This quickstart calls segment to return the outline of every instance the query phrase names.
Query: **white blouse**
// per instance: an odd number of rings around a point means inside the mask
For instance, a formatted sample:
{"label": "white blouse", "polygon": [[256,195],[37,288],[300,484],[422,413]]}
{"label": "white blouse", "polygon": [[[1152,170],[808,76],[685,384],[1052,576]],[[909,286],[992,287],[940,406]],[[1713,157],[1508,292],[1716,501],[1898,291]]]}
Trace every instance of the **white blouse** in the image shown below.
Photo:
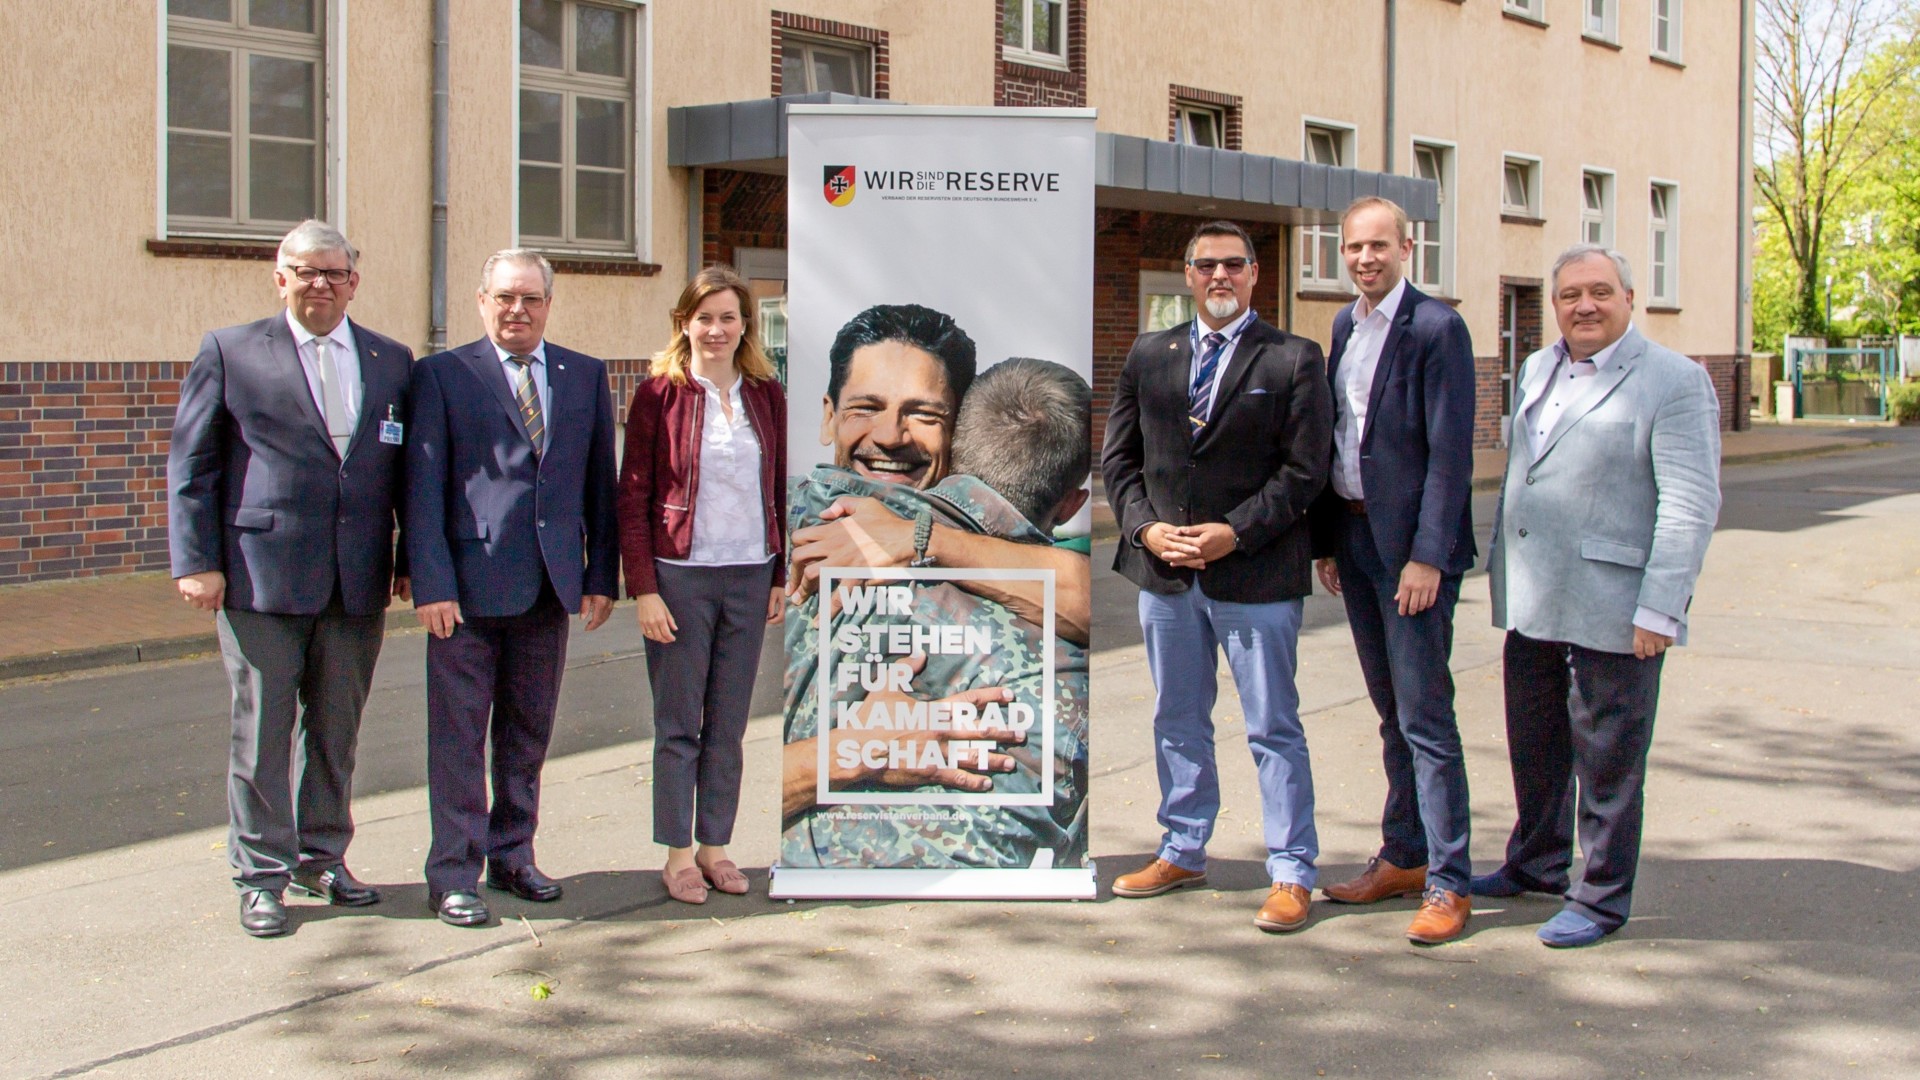
{"label": "white blouse", "polygon": [[742,379],[737,377],[727,393],[734,418],[729,423],[717,388],[707,379],[688,373],[705,392],[698,478],[689,557],[683,560],[659,560],[675,564],[716,566],[760,564],[769,558],[761,478],[762,448],[749,420],[741,392]]}

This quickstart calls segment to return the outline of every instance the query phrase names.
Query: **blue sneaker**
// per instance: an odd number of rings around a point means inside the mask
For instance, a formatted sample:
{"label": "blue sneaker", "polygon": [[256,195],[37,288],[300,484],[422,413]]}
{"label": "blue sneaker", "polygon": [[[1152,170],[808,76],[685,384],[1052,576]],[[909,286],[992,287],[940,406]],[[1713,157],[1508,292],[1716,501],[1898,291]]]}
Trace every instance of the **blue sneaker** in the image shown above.
{"label": "blue sneaker", "polygon": [[1538,929],[1537,936],[1544,945],[1551,948],[1574,948],[1587,946],[1597,943],[1609,933],[1591,920],[1571,909],[1563,909]]}

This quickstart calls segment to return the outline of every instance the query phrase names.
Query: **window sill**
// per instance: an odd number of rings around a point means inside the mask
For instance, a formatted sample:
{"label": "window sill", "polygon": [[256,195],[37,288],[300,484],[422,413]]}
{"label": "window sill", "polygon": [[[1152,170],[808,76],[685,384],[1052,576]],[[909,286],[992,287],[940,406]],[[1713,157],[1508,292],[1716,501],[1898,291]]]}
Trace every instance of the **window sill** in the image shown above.
{"label": "window sill", "polygon": [[1505,19],[1545,30],[1549,24],[1542,19],[1509,9],[1503,8],[1502,14]]}
{"label": "window sill", "polygon": [[1681,60],[1669,56],[1658,54],[1650,54],[1650,61],[1678,70],[1685,70],[1686,66]]}
{"label": "window sill", "polygon": [[1581,36],[1586,43],[1597,46],[1616,52],[1622,51],[1623,47],[1618,41],[1590,33],[1585,33]]}
{"label": "window sill", "polygon": [[1084,78],[1083,74],[1062,66],[1042,65],[1007,58],[1004,62],[1004,75],[1009,78],[1030,80],[1055,85],[1070,87]]}
{"label": "window sill", "polygon": [[1543,227],[1545,223],[1544,218],[1523,214],[1519,214],[1508,211],[1503,211],[1500,216],[1501,223],[1507,224],[1522,225],[1536,227]]}
{"label": "window sill", "polygon": [[259,261],[275,261],[278,251],[278,242],[253,239],[148,239],[145,248],[151,254],[161,257]]}
{"label": "window sill", "polygon": [[1351,301],[1355,298],[1353,294],[1338,289],[1316,288],[1302,288],[1295,293],[1296,299],[1305,301],[1346,303]]}
{"label": "window sill", "polygon": [[1010,66],[1019,66],[1033,69],[1037,71],[1063,75],[1072,73],[1070,63],[1066,57],[1043,53],[1035,53],[1004,46],[1002,46],[1002,58]]}
{"label": "window sill", "polygon": [[660,273],[662,268],[660,264],[647,263],[631,258],[598,258],[573,254],[544,253],[556,274],[566,274],[608,276],[651,277]]}
{"label": "window sill", "polygon": [[1646,313],[1651,314],[1676,315],[1681,314],[1682,310],[1679,306],[1669,305],[1650,304],[1645,309]]}

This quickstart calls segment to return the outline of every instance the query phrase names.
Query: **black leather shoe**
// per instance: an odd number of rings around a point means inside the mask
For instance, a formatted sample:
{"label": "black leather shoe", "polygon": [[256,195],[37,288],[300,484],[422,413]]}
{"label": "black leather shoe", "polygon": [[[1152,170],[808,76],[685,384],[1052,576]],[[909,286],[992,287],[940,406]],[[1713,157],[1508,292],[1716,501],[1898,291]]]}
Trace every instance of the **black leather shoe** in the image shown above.
{"label": "black leather shoe", "polygon": [[559,900],[563,894],[562,886],[530,864],[509,870],[489,863],[486,879],[489,887],[498,890],[510,892],[524,900],[545,903]]}
{"label": "black leather shoe", "polygon": [[288,932],[288,917],[280,896],[265,889],[248,889],[242,891],[240,897],[240,920],[243,930],[251,936],[260,937],[280,936]]}
{"label": "black leather shoe", "polygon": [[483,899],[476,892],[455,890],[442,893],[432,893],[429,897],[429,906],[441,921],[454,926],[469,927],[483,925],[489,921],[490,913]]}
{"label": "black leather shoe", "polygon": [[372,905],[380,902],[380,894],[377,889],[357,881],[343,864],[323,870],[308,868],[296,870],[292,876],[292,887],[303,894],[323,899],[332,905],[353,907]]}

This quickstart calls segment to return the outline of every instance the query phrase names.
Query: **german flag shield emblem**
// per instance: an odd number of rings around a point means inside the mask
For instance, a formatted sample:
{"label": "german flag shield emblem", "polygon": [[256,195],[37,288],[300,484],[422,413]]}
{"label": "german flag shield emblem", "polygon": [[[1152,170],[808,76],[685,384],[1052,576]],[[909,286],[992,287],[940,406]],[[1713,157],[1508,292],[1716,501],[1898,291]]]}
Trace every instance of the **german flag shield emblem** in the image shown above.
{"label": "german flag shield emblem", "polygon": [[848,205],[855,198],[856,188],[856,167],[851,165],[829,165],[824,167],[824,196],[831,205],[841,207]]}

